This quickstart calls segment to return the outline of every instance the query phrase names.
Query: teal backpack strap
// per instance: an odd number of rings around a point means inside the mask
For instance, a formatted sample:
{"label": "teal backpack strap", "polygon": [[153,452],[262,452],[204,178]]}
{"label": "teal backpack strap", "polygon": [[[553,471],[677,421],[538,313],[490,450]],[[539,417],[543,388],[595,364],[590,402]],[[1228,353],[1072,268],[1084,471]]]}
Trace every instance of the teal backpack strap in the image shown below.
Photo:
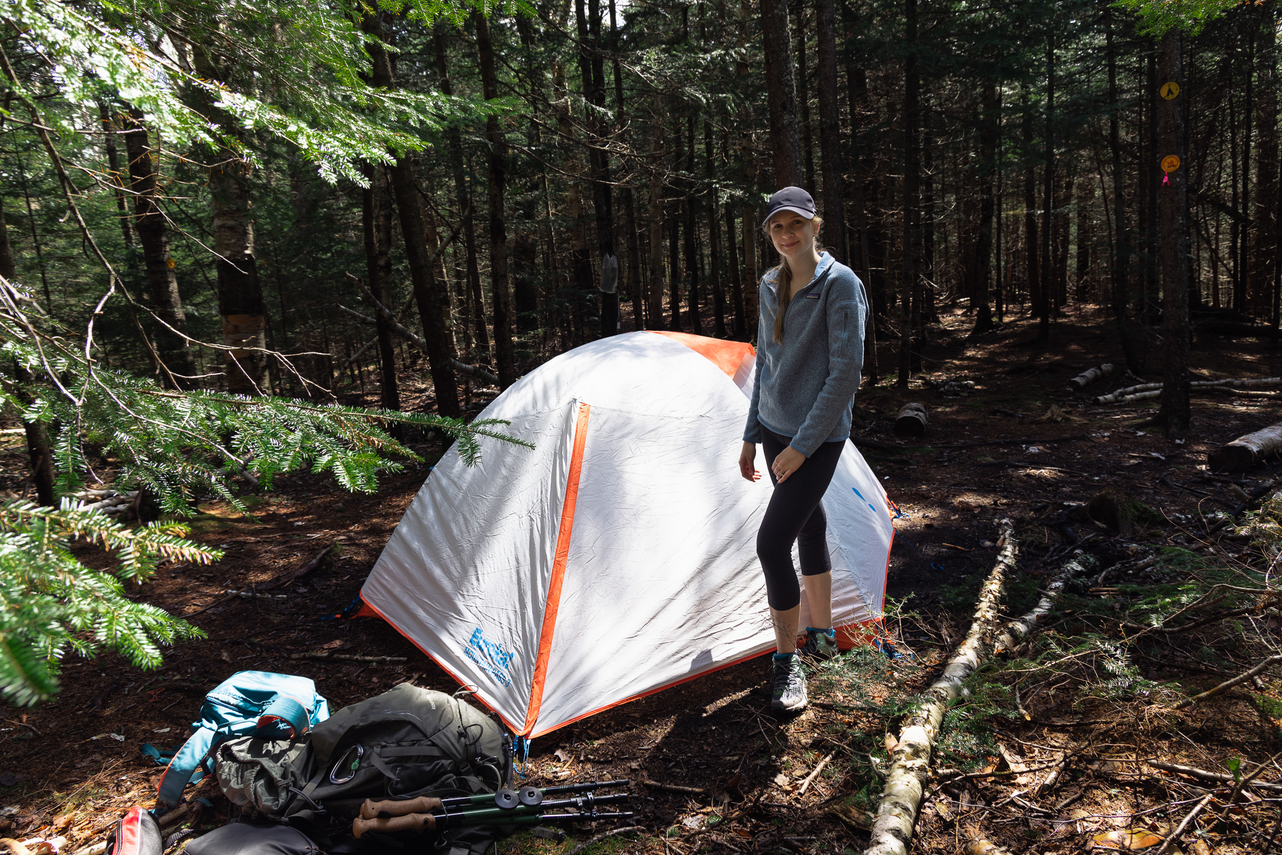
{"label": "teal backpack strap", "polygon": [[298,738],[310,731],[311,715],[306,707],[297,700],[280,693],[263,710],[255,723],[255,735],[265,739],[293,739]]}
{"label": "teal backpack strap", "polygon": [[166,809],[174,807],[182,800],[182,794],[188,783],[203,776],[203,771],[199,768],[212,746],[215,732],[206,728],[199,728],[174,756],[163,775],[159,785],[158,800]]}

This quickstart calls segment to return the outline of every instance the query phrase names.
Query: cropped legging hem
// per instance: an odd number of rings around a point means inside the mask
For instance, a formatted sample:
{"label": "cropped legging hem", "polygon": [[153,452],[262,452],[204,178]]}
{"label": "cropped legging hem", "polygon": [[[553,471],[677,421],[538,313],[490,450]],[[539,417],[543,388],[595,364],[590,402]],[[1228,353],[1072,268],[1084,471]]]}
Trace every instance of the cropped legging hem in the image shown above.
{"label": "cropped legging hem", "polygon": [[757,552],[764,572],[769,606],[777,611],[786,611],[799,605],[801,591],[792,559],[792,545],[797,543],[802,576],[812,576],[832,571],[827,541],[826,518],[821,500],[831,481],[845,444],[845,440],[825,442],[794,472],[780,485],[771,469],[775,458],[789,445],[790,439],[763,429],[762,446],[768,471],[774,488],[757,536]]}

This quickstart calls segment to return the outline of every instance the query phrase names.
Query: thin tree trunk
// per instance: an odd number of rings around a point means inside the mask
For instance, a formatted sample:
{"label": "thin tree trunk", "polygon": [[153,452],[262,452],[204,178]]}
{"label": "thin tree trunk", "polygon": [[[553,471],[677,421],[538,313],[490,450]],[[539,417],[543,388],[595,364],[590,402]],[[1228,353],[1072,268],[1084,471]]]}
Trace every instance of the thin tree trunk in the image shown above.
{"label": "thin tree trunk", "polygon": [[1130,237],[1131,231],[1127,226],[1125,198],[1125,179],[1120,138],[1120,97],[1117,85],[1117,58],[1114,43],[1114,19],[1112,5],[1105,7],[1106,51],[1108,70],[1109,138],[1112,172],[1113,247],[1111,257],[1112,297],[1113,318],[1128,370],[1138,375],[1141,368],[1134,326],[1129,316],[1130,290],[1129,270],[1133,251]]}
{"label": "thin tree trunk", "polygon": [[993,226],[995,213],[994,196],[997,154],[1000,137],[1000,114],[998,109],[996,80],[991,77],[984,82],[980,97],[980,141],[979,220],[976,232],[974,273],[975,279],[970,285],[975,318],[972,334],[987,333],[995,328],[989,301],[989,285],[992,269]]}
{"label": "thin tree trunk", "polygon": [[[460,132],[457,127],[451,126],[445,131],[446,146],[455,187],[455,198],[461,219],[465,259],[467,299],[464,305],[468,306],[466,326],[470,326],[476,350],[475,358],[488,358],[490,347],[480,280],[473,200],[468,186],[466,165]],[[439,23],[432,29],[439,86],[443,95],[453,96],[453,86],[449,73],[443,24]]]}
{"label": "thin tree trunk", "polygon": [[[496,365],[501,388],[505,389],[516,381],[515,354],[512,332],[512,309],[509,282],[508,255],[505,210],[507,145],[496,115],[487,118],[485,135],[489,146],[488,169],[490,241]],[[494,51],[486,19],[477,12],[472,16],[476,34],[484,98],[488,101],[498,98],[498,91]]]}
{"label": "thin tree trunk", "polygon": [[790,32],[787,0],[759,0],[760,5],[771,144],[773,159],[775,190],[787,186],[799,186],[805,182],[798,129],[797,102],[790,43]]}
{"label": "thin tree trunk", "polygon": [[1024,251],[1026,262],[1026,287],[1029,293],[1030,303],[1035,307],[1040,305],[1041,297],[1040,244],[1038,238],[1036,189],[1036,171],[1033,146],[1033,131],[1031,106],[1027,88],[1022,89],[1024,114],[1023,121],[1023,136],[1025,161],[1023,194],[1025,207],[1024,222]]}
{"label": "thin tree trunk", "polygon": [[824,243],[832,249],[834,257],[844,263],[849,263],[846,233],[844,170],[839,122],[838,82],[834,0],[817,0],[818,72],[818,88],[820,119],[820,141],[823,179]]}
{"label": "thin tree trunk", "polygon": [[1251,252],[1250,289],[1256,297],[1256,303],[1268,315],[1273,315],[1272,309],[1277,303],[1277,287],[1279,260],[1279,207],[1282,203],[1279,178],[1279,164],[1278,95],[1277,4],[1266,4],[1261,9],[1262,25],[1258,35],[1264,40],[1258,57],[1259,79],[1256,104],[1256,180],[1254,245]]}
{"label": "thin tree trunk", "polygon": [[904,146],[903,234],[904,238],[902,297],[901,304],[901,334],[897,388],[907,389],[911,368],[916,296],[919,290],[921,240],[919,200],[920,172],[919,126],[920,120],[920,76],[917,53],[917,0],[905,0],[905,35]]}
{"label": "thin tree trunk", "polygon": [[9,281],[13,280],[16,275],[16,265],[8,235],[8,231],[4,213],[4,194],[0,191],[0,276]]}
{"label": "thin tree trunk", "polygon": [[[130,113],[132,124],[125,136],[129,172],[134,200],[134,224],[142,249],[150,307],[170,329],[161,328],[157,335],[159,357],[170,369],[161,371],[162,382],[172,388],[180,388],[184,381],[170,374],[193,376],[196,372],[190,346],[179,333],[185,329],[186,321],[172,258],[169,249],[166,219],[158,204],[157,176],[147,131],[142,122],[142,114],[135,110]],[[222,279],[225,260],[218,258],[220,309],[222,304]],[[216,242],[221,233],[215,228],[215,252],[236,251]],[[263,330],[261,296],[259,291],[257,318],[259,333]],[[265,338],[253,339],[253,346],[265,346]],[[224,329],[230,323],[225,316]],[[254,324],[252,320],[246,322],[251,328]],[[225,338],[224,343],[233,344]]]}
{"label": "thin tree trunk", "polygon": [[1047,83],[1043,169],[1041,256],[1042,261],[1039,290],[1035,310],[1039,322],[1037,340],[1041,344],[1048,343],[1050,336],[1050,316],[1052,309],[1052,290],[1054,279],[1054,258],[1052,254],[1052,220],[1054,208],[1053,188],[1055,171],[1054,138],[1055,53],[1053,36],[1048,36],[1046,53],[1047,63]]}
{"label": "thin tree trunk", "polygon": [[132,247],[134,243],[134,236],[130,226],[130,219],[126,202],[123,182],[125,173],[121,167],[116,139],[119,131],[112,117],[109,106],[105,100],[99,103],[99,112],[104,134],[104,147],[108,162],[109,173],[120,221],[123,240],[126,247]]}
{"label": "thin tree trunk", "polygon": [[[390,170],[391,187],[399,218],[414,295],[428,348],[429,368],[432,375],[438,415],[457,418],[461,413],[455,375],[451,362],[457,359],[451,320],[443,305],[441,291],[448,287],[435,276],[435,255],[428,246],[429,234],[411,158],[407,152],[399,152]],[[377,11],[365,18],[363,25],[366,31],[378,38],[368,45],[373,64],[372,86],[391,90],[396,84],[391,57],[383,46],[391,37],[383,17],[387,13]]]}
{"label": "thin tree trunk", "polygon": [[[392,221],[387,187],[381,166],[367,165],[364,171],[370,185],[362,191],[362,221],[366,262],[367,287],[375,300],[385,305],[389,303],[384,286],[390,269],[390,242]],[[380,360],[380,403],[385,409],[400,410],[400,404],[392,329],[382,312],[376,312],[376,330]]]}
{"label": "thin tree trunk", "polygon": [[720,213],[715,182],[715,163],[713,129],[710,122],[704,121],[705,174],[707,181],[704,196],[709,238],[710,272],[713,306],[713,336],[724,339],[727,331],[725,320],[725,298],[723,276],[721,267],[722,245],[720,234]]}
{"label": "thin tree trunk", "polygon": [[1180,30],[1172,28],[1163,36],[1160,47],[1162,79],[1179,84],[1181,93],[1173,99],[1159,98],[1151,89],[1149,98],[1162,101],[1157,106],[1159,122],[1158,139],[1162,158],[1177,156],[1182,166],[1167,173],[1169,183],[1164,182],[1160,192],[1158,209],[1162,240],[1160,253],[1163,287],[1163,325],[1165,333],[1165,363],[1160,415],[1169,438],[1186,434],[1191,424],[1189,357],[1190,342],[1188,269],[1185,263],[1189,248],[1187,202],[1187,158],[1184,146],[1184,107],[1187,89],[1182,66],[1182,40]]}
{"label": "thin tree trunk", "polygon": [[[622,196],[626,259],[621,266],[619,286],[621,293],[631,297],[634,317],[634,329],[644,329],[644,314],[640,274],[641,257],[637,229],[637,207],[631,183],[622,188]],[[609,0],[609,6],[616,120],[617,127],[628,128],[629,117],[625,108],[622,71],[618,48],[619,29],[617,23],[616,0]],[[625,135],[624,143],[628,146]]]}

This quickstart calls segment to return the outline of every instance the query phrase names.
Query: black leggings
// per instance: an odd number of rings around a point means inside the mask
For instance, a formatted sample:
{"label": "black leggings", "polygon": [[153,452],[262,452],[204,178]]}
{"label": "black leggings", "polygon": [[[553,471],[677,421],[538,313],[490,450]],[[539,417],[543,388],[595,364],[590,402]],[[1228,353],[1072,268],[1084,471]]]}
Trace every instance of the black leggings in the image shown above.
{"label": "black leggings", "polygon": [[789,445],[790,439],[762,428],[762,444],[768,473],[775,487],[762,521],[757,540],[757,551],[765,576],[768,604],[776,611],[786,611],[800,604],[800,590],[791,556],[792,544],[797,542],[802,576],[820,575],[832,571],[826,536],[826,519],[821,500],[831,482],[846,440],[826,442],[780,485],[772,469],[773,460]]}

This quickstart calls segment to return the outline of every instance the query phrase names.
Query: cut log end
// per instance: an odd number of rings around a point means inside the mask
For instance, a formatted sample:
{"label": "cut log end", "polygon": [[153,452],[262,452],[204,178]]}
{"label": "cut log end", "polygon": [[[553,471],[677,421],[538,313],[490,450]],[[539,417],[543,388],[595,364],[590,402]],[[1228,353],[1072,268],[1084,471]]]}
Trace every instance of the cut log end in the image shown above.
{"label": "cut log end", "polygon": [[902,407],[897,416],[894,428],[896,435],[905,436],[919,437],[925,434],[928,423],[928,417],[926,409],[921,403],[911,402]]}

